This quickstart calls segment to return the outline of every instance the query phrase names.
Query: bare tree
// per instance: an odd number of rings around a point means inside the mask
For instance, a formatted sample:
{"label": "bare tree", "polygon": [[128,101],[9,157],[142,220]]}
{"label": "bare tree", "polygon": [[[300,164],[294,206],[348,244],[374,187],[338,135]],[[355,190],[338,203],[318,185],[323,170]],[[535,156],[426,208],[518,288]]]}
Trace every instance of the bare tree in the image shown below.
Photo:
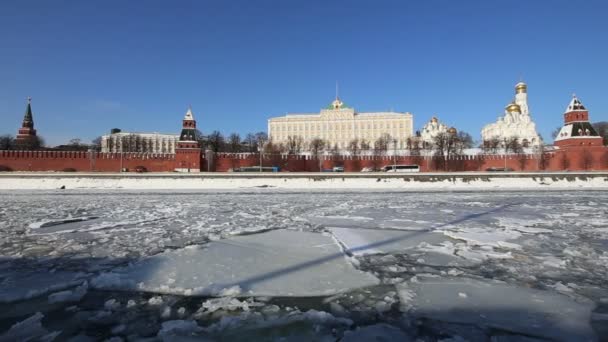
{"label": "bare tree", "polygon": [[485,153],[492,153],[494,154],[498,152],[498,149],[501,144],[501,140],[497,137],[493,137],[491,138],[483,141],[482,148],[483,149]]}
{"label": "bare tree", "polygon": [[241,139],[240,135],[236,133],[232,133],[228,138],[227,148],[228,152],[236,153],[241,152]]}
{"label": "bare tree", "polygon": [[357,156],[359,153],[360,152],[359,147],[359,141],[356,137],[355,139],[353,139],[348,143],[347,148],[348,152],[353,156]]}
{"label": "bare tree", "polygon": [[11,150],[15,149],[16,144],[15,142],[15,138],[12,136],[7,134],[7,135],[0,136],[0,150]]}
{"label": "bare tree", "polygon": [[385,155],[389,148],[389,145],[392,140],[391,136],[389,134],[385,133],[384,132],[374,143],[374,154],[377,155]]}
{"label": "bare tree", "polygon": [[317,156],[321,153],[322,153],[326,145],[326,142],[322,139],[318,138],[314,138],[310,141],[309,145],[309,149],[312,155]]}
{"label": "bare tree", "polygon": [[367,140],[363,138],[362,138],[359,143],[361,152],[362,151],[369,151],[370,149],[370,142]]}
{"label": "bare tree", "polygon": [[224,150],[225,141],[223,135],[218,131],[216,130],[209,134],[209,135],[207,139],[207,142],[209,149],[216,153]]}
{"label": "bare tree", "polygon": [[608,123],[607,121],[603,121],[601,122],[597,122],[592,125],[595,130],[598,134],[600,136],[603,138],[603,144],[608,147]]}
{"label": "bare tree", "polygon": [[[101,151],[101,146],[102,140],[101,136],[99,136],[92,140],[91,144],[91,148],[96,151],[98,152]],[[112,139],[107,139],[110,140]]]}
{"label": "bare tree", "polygon": [[443,169],[447,171],[449,169],[448,165],[448,161],[458,154],[462,153],[462,145],[459,141],[459,136],[455,134],[441,132],[435,136],[433,140],[435,149],[434,155],[437,166],[443,166]]}
{"label": "bare tree", "polygon": [[289,154],[298,154],[302,151],[303,143],[303,138],[300,136],[295,136],[289,135],[287,141],[286,148]]}
{"label": "bare tree", "polygon": [[247,152],[256,152],[257,150],[257,140],[254,133],[248,133],[245,137],[243,141],[246,146],[247,150]]}
{"label": "bare tree", "polygon": [[519,137],[511,137],[506,139],[504,143],[505,145],[505,151],[508,152],[510,151],[514,153],[519,153],[523,152],[523,148],[519,141]]}
{"label": "bare tree", "polygon": [[560,126],[558,127],[557,127],[551,132],[551,136],[554,141],[556,139],[558,135],[561,130],[562,127]]}
{"label": "bare tree", "polygon": [[457,134],[457,143],[459,144],[459,148],[462,149],[468,149],[473,147],[475,143],[471,135],[468,133],[464,131],[459,131]]}

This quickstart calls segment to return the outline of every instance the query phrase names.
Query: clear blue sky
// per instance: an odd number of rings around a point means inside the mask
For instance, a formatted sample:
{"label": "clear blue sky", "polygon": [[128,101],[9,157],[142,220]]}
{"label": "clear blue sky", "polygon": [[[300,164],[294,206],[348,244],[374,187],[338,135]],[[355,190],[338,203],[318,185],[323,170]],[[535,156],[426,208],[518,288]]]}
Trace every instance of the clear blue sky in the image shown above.
{"label": "clear blue sky", "polygon": [[417,130],[436,113],[442,121],[469,132],[479,141],[482,125],[493,122],[513,96],[513,86],[522,77],[528,84],[531,113],[541,134],[550,142],[550,132],[562,123],[562,114],[574,91],[589,109],[593,121],[608,120],[608,1],[451,1],[333,1],[329,0],[257,1],[7,1],[0,1],[0,134],[15,134],[21,123],[27,96],[31,96],[37,130],[52,145],[77,137],[87,141],[116,127],[134,131],[178,132],[184,112],[191,103],[200,129],[206,133],[216,129],[225,133],[265,131],[268,118],[290,112],[316,112],[333,100],[336,80],[340,85],[340,98],[359,111],[395,110],[412,112]]}

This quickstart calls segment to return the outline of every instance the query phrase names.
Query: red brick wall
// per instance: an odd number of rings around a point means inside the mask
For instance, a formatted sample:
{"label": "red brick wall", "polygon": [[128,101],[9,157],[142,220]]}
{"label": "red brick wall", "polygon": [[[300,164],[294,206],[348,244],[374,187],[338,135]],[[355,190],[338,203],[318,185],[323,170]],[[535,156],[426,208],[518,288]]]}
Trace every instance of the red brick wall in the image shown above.
{"label": "red brick wall", "polygon": [[60,171],[71,167],[77,171],[86,171],[119,172],[121,167],[132,170],[138,166],[144,166],[147,170],[152,172],[173,171],[175,167],[174,163],[175,159],[173,155],[129,153],[124,153],[122,159],[122,164],[120,153],[97,153],[91,154],[87,152],[75,151],[0,151],[0,166],[6,166],[16,171]]}
{"label": "red brick wall", "polygon": [[[585,147],[564,147],[559,150],[547,153],[541,159],[538,154],[520,155],[491,155],[467,156],[454,158],[445,162],[437,158],[407,157],[397,157],[396,164],[419,164],[422,171],[442,171],[446,166],[449,171],[482,171],[492,167],[507,167],[517,171],[532,171],[545,170],[549,171],[570,170],[608,170],[608,148],[601,146],[589,146]],[[93,157],[87,152],[65,151],[0,151],[0,166],[5,166],[17,171],[59,171],[69,168],[85,171],[118,172],[121,166],[121,158],[119,153],[94,153]],[[330,169],[336,166],[343,166],[346,172],[357,172],[366,167],[379,169],[384,166],[393,164],[394,158],[377,156],[341,157],[321,156],[321,160],[305,156],[288,155],[264,155],[263,166],[278,166],[283,171],[296,172],[319,171],[321,164],[321,169]],[[144,166],[150,172],[172,172],[179,164],[184,156],[131,153],[124,153],[122,160],[122,167],[132,170],[137,166]],[[213,171],[225,172],[232,168],[248,166],[259,166],[259,155],[246,153],[238,154],[220,153],[215,156]],[[189,155],[205,172],[207,163],[200,152]]]}

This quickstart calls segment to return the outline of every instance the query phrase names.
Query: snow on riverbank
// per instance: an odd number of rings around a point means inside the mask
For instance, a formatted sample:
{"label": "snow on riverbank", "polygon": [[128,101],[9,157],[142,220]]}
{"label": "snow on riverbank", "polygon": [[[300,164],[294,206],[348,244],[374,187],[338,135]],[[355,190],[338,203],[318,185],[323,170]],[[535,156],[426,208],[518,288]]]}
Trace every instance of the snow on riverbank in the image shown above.
{"label": "snow on riverbank", "polygon": [[254,189],[259,188],[320,190],[331,189],[371,189],[408,191],[433,190],[530,189],[549,189],[556,190],[577,188],[592,189],[608,189],[608,176],[603,173],[559,174],[511,173],[507,174],[483,173],[393,175],[381,174],[310,174],[264,174],[260,175],[222,174],[181,175],[177,174],[130,175],[110,174],[70,174],[12,174],[0,175],[0,189],[149,189]]}

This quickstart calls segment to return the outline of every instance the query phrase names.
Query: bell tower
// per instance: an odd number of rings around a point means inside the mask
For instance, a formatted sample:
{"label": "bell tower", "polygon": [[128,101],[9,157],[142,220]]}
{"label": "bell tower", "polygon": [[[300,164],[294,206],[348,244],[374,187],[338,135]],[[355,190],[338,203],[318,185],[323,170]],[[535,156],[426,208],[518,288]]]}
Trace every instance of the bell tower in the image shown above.
{"label": "bell tower", "polygon": [[196,127],[196,120],[194,119],[191,107],[189,107],[182,121],[182,128],[176,148],[175,165],[175,171],[180,172],[200,172],[201,158],[201,148],[198,140],[199,136]]}

